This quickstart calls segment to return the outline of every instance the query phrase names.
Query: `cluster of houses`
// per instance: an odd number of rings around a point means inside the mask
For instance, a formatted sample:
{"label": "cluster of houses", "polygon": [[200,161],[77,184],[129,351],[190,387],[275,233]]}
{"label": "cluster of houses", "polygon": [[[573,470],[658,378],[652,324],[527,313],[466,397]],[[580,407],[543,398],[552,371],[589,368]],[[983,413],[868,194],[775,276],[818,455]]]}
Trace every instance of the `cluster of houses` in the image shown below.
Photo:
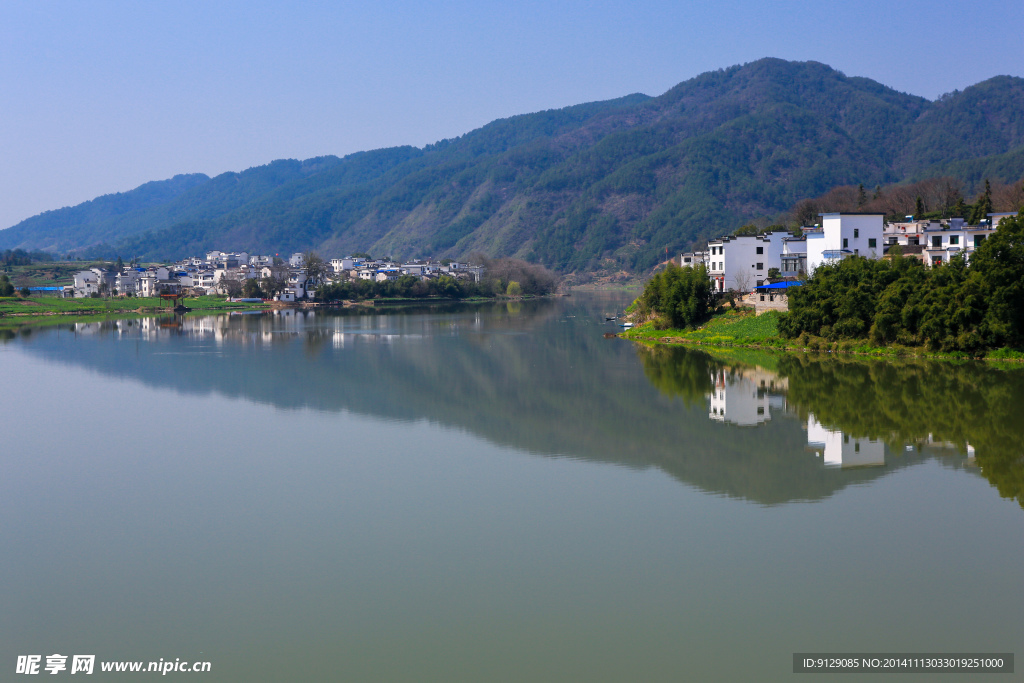
{"label": "cluster of houses", "polygon": [[203,257],[190,257],[169,265],[144,267],[128,266],[119,271],[95,267],[75,274],[73,286],[61,288],[60,295],[69,298],[104,294],[148,297],[163,294],[187,294],[195,296],[210,294],[230,294],[250,279],[261,281],[272,280],[280,284],[273,299],[286,302],[312,298],[320,285],[348,278],[384,282],[408,275],[427,280],[445,275],[479,282],[483,272],[483,266],[456,262],[413,261],[404,263],[356,257],[330,259],[329,267],[310,272],[304,253],[295,253],[286,261],[279,257],[230,252],[210,251]]}
{"label": "cluster of houses", "polygon": [[768,285],[769,271],[777,271],[777,280],[796,280],[811,274],[821,265],[854,256],[882,259],[893,245],[899,245],[904,256],[918,258],[930,266],[941,265],[957,255],[969,257],[976,247],[998,228],[999,221],[1015,213],[990,213],[988,219],[979,225],[968,225],[961,217],[938,221],[916,220],[909,215],[904,222],[886,223],[883,214],[853,213],[822,213],[820,224],[801,228],[801,236],[795,236],[788,232],[773,232],[759,235],[731,236],[710,240],[706,251],[680,254],[679,261],[683,267],[705,264],[716,291],[748,292]]}

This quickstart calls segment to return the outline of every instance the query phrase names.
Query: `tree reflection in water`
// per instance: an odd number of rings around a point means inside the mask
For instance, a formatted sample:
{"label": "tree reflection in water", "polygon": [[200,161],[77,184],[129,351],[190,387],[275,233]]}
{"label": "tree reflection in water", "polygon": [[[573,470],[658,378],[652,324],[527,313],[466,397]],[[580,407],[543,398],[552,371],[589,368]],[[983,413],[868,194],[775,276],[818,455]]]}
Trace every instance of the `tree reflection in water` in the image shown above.
{"label": "tree reflection in water", "polygon": [[1024,508],[1024,420],[1020,419],[1024,396],[1024,368],[968,362],[869,359],[816,354],[774,354],[746,351],[730,352],[638,346],[638,353],[650,382],[665,394],[677,395],[690,405],[707,400],[710,417],[740,425],[765,423],[771,418],[772,396],[784,398],[775,407],[797,415],[808,427],[808,443],[819,448],[838,436],[834,464],[883,464],[882,445],[887,445],[893,455],[924,448],[934,452],[946,448],[971,456],[983,476],[1005,497],[1014,499]]}

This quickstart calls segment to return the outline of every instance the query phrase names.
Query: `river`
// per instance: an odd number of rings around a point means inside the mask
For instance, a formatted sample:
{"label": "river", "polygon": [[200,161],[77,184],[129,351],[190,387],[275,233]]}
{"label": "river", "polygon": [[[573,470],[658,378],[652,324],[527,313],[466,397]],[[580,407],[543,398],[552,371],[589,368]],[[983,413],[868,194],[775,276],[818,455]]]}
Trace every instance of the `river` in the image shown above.
{"label": "river", "polygon": [[1024,551],[1024,367],[926,361],[869,361],[846,357],[654,348],[602,336],[618,329],[603,317],[621,309],[629,296],[588,294],[551,300],[369,311],[268,313],[126,320],[29,329],[0,336],[0,625],[0,666],[13,673],[19,655],[95,655],[95,680],[132,678],[99,671],[103,661],[209,661],[210,672],[168,677],[215,681],[771,681],[792,679],[793,652],[1014,652],[1024,638],[1024,595],[1019,587]]}

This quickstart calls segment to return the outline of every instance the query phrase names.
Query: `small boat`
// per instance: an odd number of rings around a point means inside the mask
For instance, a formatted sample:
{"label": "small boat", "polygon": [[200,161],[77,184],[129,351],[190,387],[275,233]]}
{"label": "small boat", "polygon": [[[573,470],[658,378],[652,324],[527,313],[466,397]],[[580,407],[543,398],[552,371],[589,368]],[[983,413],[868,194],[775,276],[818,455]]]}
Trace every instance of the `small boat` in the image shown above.
{"label": "small boat", "polygon": [[607,317],[606,315],[605,320],[608,321],[615,321],[617,318],[617,316]]}
{"label": "small boat", "polygon": [[620,326],[626,329],[633,328],[634,324],[630,322],[626,322],[628,323],[622,323]]}

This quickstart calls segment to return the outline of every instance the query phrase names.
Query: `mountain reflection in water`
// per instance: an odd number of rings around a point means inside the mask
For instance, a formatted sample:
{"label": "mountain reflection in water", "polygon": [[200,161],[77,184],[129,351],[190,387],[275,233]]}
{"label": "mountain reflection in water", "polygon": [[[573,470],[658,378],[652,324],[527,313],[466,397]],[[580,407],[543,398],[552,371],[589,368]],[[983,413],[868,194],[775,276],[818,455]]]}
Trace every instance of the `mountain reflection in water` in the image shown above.
{"label": "mountain reflection in water", "polygon": [[189,395],[215,392],[288,409],[347,411],[392,420],[429,420],[531,453],[604,462],[635,468],[657,467],[682,482],[711,492],[768,504],[820,500],[851,484],[864,483],[932,457],[949,466],[980,472],[1005,496],[1024,503],[1023,425],[1017,417],[1024,394],[1024,371],[971,363],[877,360],[748,352],[710,353],[689,349],[646,346],[602,338],[604,313],[615,308],[604,299],[577,296],[572,299],[383,310],[309,312],[289,310],[258,314],[122,320],[39,329],[16,340],[34,354]]}

